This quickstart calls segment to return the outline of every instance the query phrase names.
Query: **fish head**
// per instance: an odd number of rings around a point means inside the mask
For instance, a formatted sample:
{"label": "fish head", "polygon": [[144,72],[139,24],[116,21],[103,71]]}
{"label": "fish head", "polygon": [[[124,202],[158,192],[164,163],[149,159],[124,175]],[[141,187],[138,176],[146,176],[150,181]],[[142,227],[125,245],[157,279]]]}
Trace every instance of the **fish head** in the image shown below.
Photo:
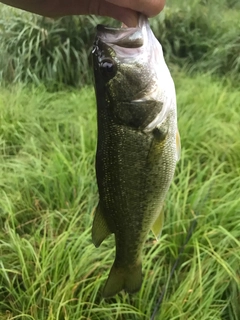
{"label": "fish head", "polygon": [[[109,28],[102,25],[97,26],[97,37],[93,51],[94,63],[94,70],[99,74],[99,78],[104,82],[107,90],[114,100],[121,100],[130,101],[136,97],[140,91],[146,90],[146,85],[151,83],[151,71],[146,50],[144,50],[144,35],[142,31],[139,27],[135,28]],[[122,94],[124,91],[124,97]]]}
{"label": "fish head", "polygon": [[149,25],[148,20],[145,16],[140,15],[138,26],[135,28],[111,28],[101,25],[97,25],[97,34],[92,53],[93,57],[95,85],[96,95],[98,100],[104,99],[111,106],[112,114],[116,121],[128,125],[132,125],[138,128],[147,126],[163,108],[165,87],[169,84],[174,93],[173,82],[163,57],[162,47],[155,37]]}

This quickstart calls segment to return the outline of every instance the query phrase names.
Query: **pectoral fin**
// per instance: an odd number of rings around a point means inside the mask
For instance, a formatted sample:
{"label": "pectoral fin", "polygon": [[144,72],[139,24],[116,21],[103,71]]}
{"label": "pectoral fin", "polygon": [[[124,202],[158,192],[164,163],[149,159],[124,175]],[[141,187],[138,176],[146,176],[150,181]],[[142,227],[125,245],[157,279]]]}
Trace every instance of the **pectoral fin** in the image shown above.
{"label": "pectoral fin", "polygon": [[152,230],[157,240],[159,240],[159,239],[161,235],[162,230],[164,222],[164,213],[162,209],[159,215],[155,221],[152,227]]}
{"label": "pectoral fin", "polygon": [[176,136],[176,140],[177,154],[177,161],[181,160],[180,159],[181,153],[181,141],[179,131],[177,130]]}
{"label": "pectoral fin", "polygon": [[109,228],[103,215],[101,210],[100,203],[98,203],[98,205],[96,209],[93,223],[92,230],[92,240],[95,247],[99,247],[103,240],[112,233]]}

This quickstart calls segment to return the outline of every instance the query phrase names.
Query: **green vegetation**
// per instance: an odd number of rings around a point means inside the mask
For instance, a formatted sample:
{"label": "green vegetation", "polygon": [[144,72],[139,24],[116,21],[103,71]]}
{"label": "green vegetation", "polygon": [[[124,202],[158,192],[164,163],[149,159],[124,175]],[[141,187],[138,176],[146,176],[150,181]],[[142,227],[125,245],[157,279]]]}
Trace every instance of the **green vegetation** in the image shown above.
{"label": "green vegetation", "polygon": [[[1,17],[0,22],[0,80],[9,83],[23,81],[38,84],[42,81],[51,89],[58,89],[60,83],[75,86],[81,86],[92,83],[92,78],[89,72],[90,54],[94,37],[96,23],[117,24],[107,18],[103,19],[91,17],[67,17],[56,20],[45,18],[15,10],[6,6],[0,6]],[[175,0],[168,0],[164,12],[158,17],[151,21],[153,29],[163,46],[167,61],[182,66],[188,66],[188,70],[206,72],[224,77],[227,75],[232,78],[233,82],[240,81],[240,7],[239,0],[196,0],[187,2]]]}
{"label": "green vegetation", "polygon": [[181,66],[188,65],[188,69],[192,71],[208,72],[222,77],[229,76],[235,81],[240,81],[240,2],[236,0],[229,1],[225,0],[196,0],[189,2],[174,0],[167,0],[168,5],[161,18],[152,20],[153,29],[163,46],[166,58],[170,62],[174,62]]}
{"label": "green vegetation", "polygon": [[[144,280],[141,292],[130,296],[124,292],[109,300],[101,300],[101,292],[114,258],[114,237],[109,238],[96,250],[91,241],[91,228],[94,209],[98,200],[94,166],[96,142],[96,109],[93,88],[85,85],[92,84],[90,56],[96,24],[100,22],[114,24],[108,19],[89,17],[66,17],[55,21],[0,5],[0,79],[1,83],[0,98],[0,320],[135,320],[150,319],[164,286],[168,284],[166,294],[155,320],[240,320],[240,141],[239,137],[240,115],[240,0],[195,0],[188,3],[175,0],[168,0],[164,12],[157,18],[151,20],[153,30],[162,43],[166,58],[171,67],[177,90],[179,127],[182,141],[182,155],[165,206],[166,220],[161,240],[157,243],[151,233],[145,247],[143,264]],[[170,281],[169,276],[194,218],[199,222],[181,258],[181,263]],[[83,87],[78,90],[70,87]]]}
{"label": "green vegetation", "polygon": [[107,301],[101,300],[101,291],[114,257],[114,243],[111,237],[97,249],[91,243],[92,214],[97,201],[97,193],[94,169],[94,161],[96,138],[95,102],[93,88],[50,93],[42,86],[29,88],[18,86],[1,90],[0,97],[0,313],[0,319],[45,320],[113,319],[124,320],[149,319],[168,277],[191,223],[197,216],[198,226],[184,252],[181,265],[174,274],[161,307],[161,313],[156,319],[238,320],[240,312],[240,257],[239,253],[240,239],[240,147],[239,133],[240,113],[240,93],[231,86],[202,75],[191,77],[180,71],[175,70],[174,74],[178,95],[179,124],[182,141],[182,157],[167,199],[165,209],[166,221],[161,240],[157,244],[151,234],[144,250],[144,282],[140,293],[131,296],[122,293]]}

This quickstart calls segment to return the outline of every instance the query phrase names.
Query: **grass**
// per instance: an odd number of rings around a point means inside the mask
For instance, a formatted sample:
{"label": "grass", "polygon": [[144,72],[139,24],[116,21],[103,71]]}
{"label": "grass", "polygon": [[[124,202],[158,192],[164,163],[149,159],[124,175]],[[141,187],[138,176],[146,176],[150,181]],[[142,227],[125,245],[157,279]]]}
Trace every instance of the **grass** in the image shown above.
{"label": "grass", "polygon": [[0,19],[0,81],[7,83],[18,83],[16,82],[34,83],[38,85],[43,82],[49,87],[58,88],[60,83],[73,86],[83,86],[92,82],[92,77],[89,71],[89,57],[91,52],[95,34],[96,25],[101,22],[106,23],[116,24],[113,19],[99,18],[95,16],[69,16],[56,19],[52,19],[40,16],[12,8],[8,6],[0,4],[0,12],[4,19]]}
{"label": "grass", "polygon": [[[90,55],[95,34],[95,28],[98,23],[108,24],[112,26],[117,24],[112,20],[91,16],[81,16],[65,17],[55,20],[31,14],[0,4],[0,29],[0,83],[13,83],[22,82],[39,84],[43,82],[53,90],[58,89],[60,84],[82,87],[86,85],[92,84],[92,78],[89,72]],[[162,44],[167,61],[182,66],[188,65],[188,69],[195,72],[206,72],[223,77],[227,76],[232,78],[234,84],[240,82],[240,4],[239,0],[213,0],[197,0],[185,2],[176,0],[168,0],[164,11],[158,16],[151,20],[151,25],[155,34]]]}
{"label": "grass", "polygon": [[240,23],[240,12],[239,1],[235,0],[231,1],[221,0],[210,1],[206,0],[195,0],[188,3],[175,0],[168,0],[166,7],[161,15],[152,20],[152,27],[155,34],[162,44],[165,54],[166,59],[170,62],[183,66],[187,65],[189,70],[196,72],[206,72],[223,77],[227,76],[232,78],[233,82],[239,82],[240,66],[239,52],[240,50],[240,35],[239,31]]}
{"label": "grass", "polygon": [[96,114],[93,88],[50,93],[43,87],[27,87],[18,86],[0,90],[0,309],[0,319],[45,320],[113,319],[120,320],[150,319],[152,313],[184,241],[192,221],[197,217],[198,225],[181,258],[181,264],[168,284],[166,296],[155,319],[208,320],[238,320],[240,312],[240,257],[239,253],[240,239],[240,153],[239,127],[240,119],[240,91],[204,75],[188,76],[182,71],[175,70],[174,75],[178,96],[179,125],[182,141],[182,157],[166,201],[165,210],[166,220],[161,240],[157,244],[151,233],[144,249],[144,281],[141,291],[134,295],[122,293],[109,300],[101,300],[101,291],[114,257],[114,245],[112,237],[96,249],[91,242],[92,213],[97,203],[97,192],[94,168],[96,137]]}

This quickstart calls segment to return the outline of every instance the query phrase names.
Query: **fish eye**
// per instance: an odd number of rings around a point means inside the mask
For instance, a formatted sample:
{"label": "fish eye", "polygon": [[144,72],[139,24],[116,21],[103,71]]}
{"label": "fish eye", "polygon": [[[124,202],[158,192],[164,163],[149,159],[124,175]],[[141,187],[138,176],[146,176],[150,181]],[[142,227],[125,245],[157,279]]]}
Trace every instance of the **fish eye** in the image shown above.
{"label": "fish eye", "polygon": [[100,66],[100,70],[104,77],[109,80],[110,79],[116,74],[116,66],[113,60],[108,58],[109,59],[106,59],[102,60]]}

